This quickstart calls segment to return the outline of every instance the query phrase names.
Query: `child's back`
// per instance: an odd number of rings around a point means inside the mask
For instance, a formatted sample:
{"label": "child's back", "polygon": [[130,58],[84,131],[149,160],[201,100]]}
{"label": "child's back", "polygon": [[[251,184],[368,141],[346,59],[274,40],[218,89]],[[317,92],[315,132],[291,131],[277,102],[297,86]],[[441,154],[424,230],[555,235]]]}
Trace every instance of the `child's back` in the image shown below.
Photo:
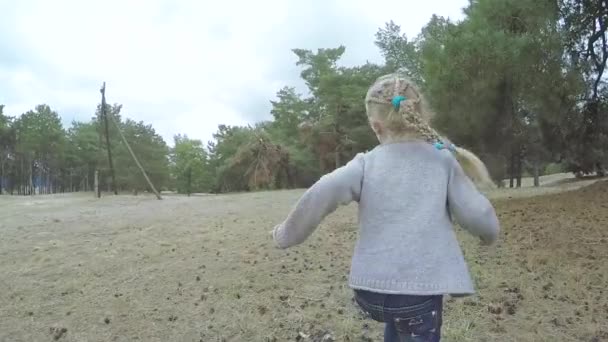
{"label": "child's back", "polygon": [[403,142],[379,146],[367,154],[358,156],[355,160],[361,171],[361,188],[359,196],[359,219],[360,233],[352,261],[350,284],[353,288],[372,290],[378,292],[424,295],[435,294],[470,294],[474,292],[463,256],[455,236],[447,205],[451,208],[458,221],[477,235],[488,241],[495,240],[498,229],[498,223],[492,207],[485,197],[480,195],[449,151],[436,149],[433,145],[423,142]]}
{"label": "child's back", "polygon": [[382,145],[367,153],[358,155],[345,166],[325,176],[305,193],[287,219],[275,232],[275,239],[278,245],[284,248],[301,243],[309,236],[323,218],[340,204],[357,201],[359,205],[359,236],[352,260],[350,283],[352,288],[378,292],[417,295],[444,294],[460,295],[474,293],[469,274],[453,229],[450,210],[463,227],[486,242],[494,242],[498,233],[498,222],[491,203],[477,191],[456,160],[447,150],[437,150],[433,145],[423,142],[402,142]]}
{"label": "child's back", "polygon": [[[462,227],[489,245],[498,238],[499,224],[492,205],[476,188],[470,178],[486,184],[491,182],[484,164],[470,152],[453,146],[444,146],[439,136],[429,125],[430,113],[425,109],[423,99],[413,84],[395,75],[388,75],[377,80],[366,96],[366,110],[371,126],[382,144],[370,152],[359,154],[346,165],[324,176],[305,193],[284,222],[274,229],[273,236],[279,247],[286,248],[303,242],[326,216],[340,205],[355,201],[359,202],[359,238],[353,254],[349,284],[354,289],[357,302],[375,320],[386,323],[385,341],[439,341],[442,322],[442,296],[446,294],[455,295],[467,295],[475,293],[472,281],[453,229],[450,212]],[[458,160],[463,161],[466,166],[466,175]]]}

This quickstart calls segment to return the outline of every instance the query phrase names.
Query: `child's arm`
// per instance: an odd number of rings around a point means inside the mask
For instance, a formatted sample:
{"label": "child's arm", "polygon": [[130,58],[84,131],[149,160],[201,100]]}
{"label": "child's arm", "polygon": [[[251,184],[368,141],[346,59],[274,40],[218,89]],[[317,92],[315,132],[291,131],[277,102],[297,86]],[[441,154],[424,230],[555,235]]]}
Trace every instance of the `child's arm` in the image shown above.
{"label": "child's arm", "polygon": [[358,154],[355,158],[345,165],[322,177],[310,188],[303,195],[283,223],[275,227],[273,231],[273,238],[279,248],[287,248],[301,243],[307,239],[320,223],[325,216],[332,212],[340,205],[347,204],[353,200],[358,201],[360,194],[363,175],[363,154]]}
{"label": "child's arm", "polygon": [[467,177],[459,163],[453,158],[448,187],[448,204],[452,211],[456,220],[461,226],[472,234],[480,238],[482,242],[488,245],[492,244],[497,241],[499,230],[499,223],[494,208],[488,199],[482,194],[477,189],[470,179]]}

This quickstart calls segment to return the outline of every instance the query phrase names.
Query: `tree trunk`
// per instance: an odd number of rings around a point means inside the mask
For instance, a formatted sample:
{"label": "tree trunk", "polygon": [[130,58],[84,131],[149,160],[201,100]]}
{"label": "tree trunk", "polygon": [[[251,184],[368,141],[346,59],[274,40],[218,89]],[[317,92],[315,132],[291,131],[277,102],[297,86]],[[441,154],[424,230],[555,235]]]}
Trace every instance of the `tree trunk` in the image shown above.
{"label": "tree trunk", "polygon": [[336,148],[334,156],[335,156],[335,169],[339,168],[341,166],[340,153],[338,149],[339,148]]}
{"label": "tree trunk", "polygon": [[94,181],[95,197],[100,198],[99,180],[99,172],[97,169],[95,172]]}
{"label": "tree trunk", "polygon": [[325,161],[324,157],[320,154],[319,155],[319,166],[321,173],[324,173],[326,168]]}
{"label": "tree trunk", "polygon": [[18,195],[22,195],[24,194],[23,191],[24,191],[23,186],[25,181],[24,162],[23,158],[20,158],[20,168],[19,166],[20,171],[18,177],[19,182],[18,187]]}
{"label": "tree trunk", "polygon": [[27,173],[25,167],[25,162],[23,159],[21,163],[20,183],[20,195],[26,196],[26,185]]}
{"label": "tree trunk", "polygon": [[186,192],[187,190],[187,196],[190,197],[191,193],[191,184],[192,172],[191,168],[188,168],[187,181],[187,187]]}
{"label": "tree trunk", "polygon": [[339,102],[336,109],[335,119],[334,130],[335,144],[336,142],[335,153],[335,169],[339,168],[341,166],[340,153],[340,145],[341,147],[340,138],[340,128],[339,126],[341,114],[341,110],[342,106]]}
{"label": "tree trunk", "polygon": [[21,161],[20,170],[21,168],[20,177],[20,187],[19,185],[20,191],[20,195],[26,195],[25,189],[26,179],[26,173],[24,164],[25,164],[24,158],[22,158]]}
{"label": "tree trunk", "polygon": [[517,185],[516,183],[517,188],[521,188],[522,184],[522,160],[521,155],[520,157],[518,153],[517,160]]}
{"label": "tree trunk", "polygon": [[[21,195],[21,188],[23,173],[23,162],[21,158],[19,158],[20,160],[19,166],[20,172],[17,172],[17,176],[15,177],[17,182],[17,195]],[[17,167],[16,168],[17,170]]]}
{"label": "tree trunk", "polygon": [[4,183],[5,169],[4,164],[4,160],[3,158],[0,162],[0,195],[3,194],[4,187],[5,187]]}
{"label": "tree trunk", "polygon": [[510,164],[509,171],[510,183],[510,188],[513,188],[514,186],[515,168],[515,157],[513,152],[511,152]]}
{"label": "tree trunk", "polygon": [[34,195],[35,193],[34,183],[33,181],[34,177],[33,166],[34,162],[33,161],[29,163],[29,174],[28,185],[29,189],[28,194],[30,195]]}
{"label": "tree trunk", "polygon": [[601,162],[597,162],[596,165],[596,172],[597,176],[601,178],[605,177],[605,171],[603,166]]}
{"label": "tree trunk", "polygon": [[509,184],[510,188],[514,188],[514,179],[516,176],[516,148],[515,137],[516,115],[513,100],[513,83],[510,76],[508,74],[500,84],[502,99],[502,111],[505,117],[510,119],[508,123],[508,136],[511,140],[507,142],[510,147],[510,159],[509,174],[510,180]]}
{"label": "tree trunk", "polygon": [[539,187],[540,185],[539,176],[540,178],[540,168],[538,158],[535,158],[533,167],[534,177],[534,187]]}

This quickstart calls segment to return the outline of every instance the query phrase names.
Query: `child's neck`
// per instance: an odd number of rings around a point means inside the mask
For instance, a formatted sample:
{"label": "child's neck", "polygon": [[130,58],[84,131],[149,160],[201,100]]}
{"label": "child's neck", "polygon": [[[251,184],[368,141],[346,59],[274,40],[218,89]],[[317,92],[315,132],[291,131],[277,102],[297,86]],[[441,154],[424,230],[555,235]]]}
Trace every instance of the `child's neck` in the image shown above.
{"label": "child's neck", "polygon": [[388,134],[381,136],[377,136],[378,139],[381,145],[410,142],[422,142],[426,140],[418,134],[410,133],[412,134],[406,134],[392,135]]}

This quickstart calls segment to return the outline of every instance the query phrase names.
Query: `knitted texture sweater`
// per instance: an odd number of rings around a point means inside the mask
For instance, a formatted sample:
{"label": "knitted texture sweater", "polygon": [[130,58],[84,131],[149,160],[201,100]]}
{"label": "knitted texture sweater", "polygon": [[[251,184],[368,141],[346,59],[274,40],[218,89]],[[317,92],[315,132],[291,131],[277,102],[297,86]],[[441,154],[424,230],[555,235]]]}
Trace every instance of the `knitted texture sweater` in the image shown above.
{"label": "knitted texture sweater", "polygon": [[306,191],[284,221],[273,229],[273,238],[279,248],[287,248],[304,242],[326,216],[338,207],[354,201],[358,202],[359,233],[352,259],[349,281],[350,288],[383,293],[418,295],[451,294],[456,296],[474,294],[475,289],[457,239],[452,221],[452,215],[459,225],[488,244],[495,242],[499,232],[499,223],[491,203],[478,190],[466,175],[453,155],[448,150],[438,150],[430,144],[423,142],[402,142],[380,145],[371,151],[359,154],[347,164],[322,177]]}

